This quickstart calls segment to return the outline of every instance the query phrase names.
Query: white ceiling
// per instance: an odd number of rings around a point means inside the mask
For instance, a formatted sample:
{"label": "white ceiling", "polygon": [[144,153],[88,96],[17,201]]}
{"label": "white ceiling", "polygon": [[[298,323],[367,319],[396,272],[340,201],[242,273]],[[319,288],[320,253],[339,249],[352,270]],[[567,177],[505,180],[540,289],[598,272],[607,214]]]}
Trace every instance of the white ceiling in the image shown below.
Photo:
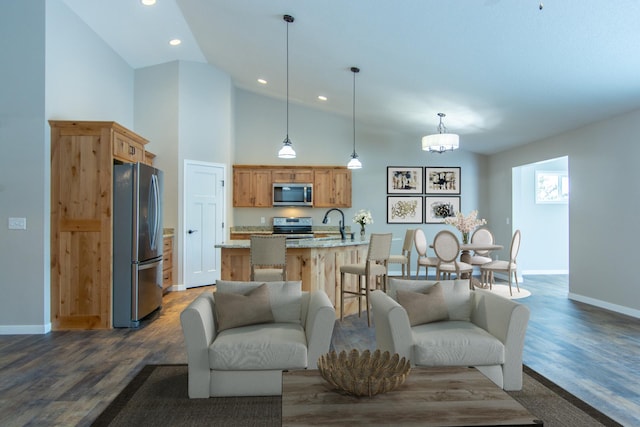
{"label": "white ceiling", "polygon": [[[62,0],[135,69],[175,60],[207,62],[228,73],[237,87],[284,100],[286,93],[286,25],[282,14],[294,15],[295,21],[289,25],[289,89],[291,102],[352,117],[353,65],[362,69],[356,78],[356,115],[357,121],[415,136],[417,145],[422,135],[436,132],[438,111],[446,113],[444,121],[449,131],[460,134],[461,149],[488,154],[573,129],[586,124],[640,108],[640,0],[546,0],[541,11],[538,0],[320,0],[160,0],[152,7],[142,6],[138,0]],[[176,36],[184,41],[176,48],[169,47],[167,41]],[[256,83],[259,77],[269,80],[267,86]],[[321,93],[329,98],[325,103],[316,99]]]}

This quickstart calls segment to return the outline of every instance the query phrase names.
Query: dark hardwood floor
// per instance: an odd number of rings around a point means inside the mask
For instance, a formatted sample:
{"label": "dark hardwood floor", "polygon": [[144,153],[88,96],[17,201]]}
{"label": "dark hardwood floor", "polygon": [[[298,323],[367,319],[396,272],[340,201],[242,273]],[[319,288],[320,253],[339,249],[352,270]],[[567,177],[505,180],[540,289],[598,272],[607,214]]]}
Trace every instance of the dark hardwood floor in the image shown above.
{"label": "dark hardwood floor", "polygon": [[[187,363],[179,318],[181,309],[203,291],[212,291],[212,286],[167,294],[161,311],[143,323],[139,329],[119,329],[103,331],[68,331],[37,335],[0,336],[0,426],[88,426],[146,364],[165,363]],[[533,296],[520,300],[531,308],[531,316],[525,345],[524,363],[623,424],[629,426],[640,425],[640,330],[640,320],[567,300],[567,278],[563,276],[526,276],[523,287],[531,291]],[[374,329],[366,327],[366,317],[349,316],[343,323],[337,321],[332,345],[336,350],[375,348]]]}

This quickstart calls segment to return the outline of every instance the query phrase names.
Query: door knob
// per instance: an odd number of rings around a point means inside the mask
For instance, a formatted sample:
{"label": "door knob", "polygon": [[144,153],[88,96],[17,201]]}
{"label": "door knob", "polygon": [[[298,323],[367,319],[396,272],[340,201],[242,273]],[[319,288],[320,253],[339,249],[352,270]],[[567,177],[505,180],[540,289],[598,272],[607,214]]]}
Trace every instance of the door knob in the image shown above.
{"label": "door knob", "polygon": [[199,230],[190,230],[192,229],[188,230],[188,234],[192,234],[198,231]]}

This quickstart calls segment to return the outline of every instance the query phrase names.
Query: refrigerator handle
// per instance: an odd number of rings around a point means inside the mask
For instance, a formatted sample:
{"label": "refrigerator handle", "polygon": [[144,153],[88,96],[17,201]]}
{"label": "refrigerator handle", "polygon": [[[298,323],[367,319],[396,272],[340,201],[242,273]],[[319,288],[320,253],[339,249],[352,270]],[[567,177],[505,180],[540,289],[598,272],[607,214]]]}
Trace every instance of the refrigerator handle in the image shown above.
{"label": "refrigerator handle", "polygon": [[155,250],[157,243],[157,237],[159,233],[159,216],[159,187],[157,175],[153,174],[152,177],[152,185],[153,201],[154,205],[153,210],[154,214],[152,227],[153,231],[151,238],[151,247]]}

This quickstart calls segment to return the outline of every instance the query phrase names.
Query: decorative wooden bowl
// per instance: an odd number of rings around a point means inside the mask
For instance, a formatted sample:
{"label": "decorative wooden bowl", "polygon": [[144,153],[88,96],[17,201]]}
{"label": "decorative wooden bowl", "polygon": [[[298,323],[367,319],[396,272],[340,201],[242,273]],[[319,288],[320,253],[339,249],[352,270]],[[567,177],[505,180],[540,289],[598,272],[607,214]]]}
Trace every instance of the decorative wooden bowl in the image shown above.
{"label": "decorative wooden bowl", "polygon": [[318,361],[318,368],[323,378],[334,387],[349,394],[357,396],[372,396],[393,390],[404,383],[410,371],[410,361],[400,357],[396,352],[392,357],[388,351],[382,353],[379,349],[372,353],[366,349],[361,355],[358,350],[354,349],[347,354],[344,350],[338,356],[334,350],[321,356]]}

